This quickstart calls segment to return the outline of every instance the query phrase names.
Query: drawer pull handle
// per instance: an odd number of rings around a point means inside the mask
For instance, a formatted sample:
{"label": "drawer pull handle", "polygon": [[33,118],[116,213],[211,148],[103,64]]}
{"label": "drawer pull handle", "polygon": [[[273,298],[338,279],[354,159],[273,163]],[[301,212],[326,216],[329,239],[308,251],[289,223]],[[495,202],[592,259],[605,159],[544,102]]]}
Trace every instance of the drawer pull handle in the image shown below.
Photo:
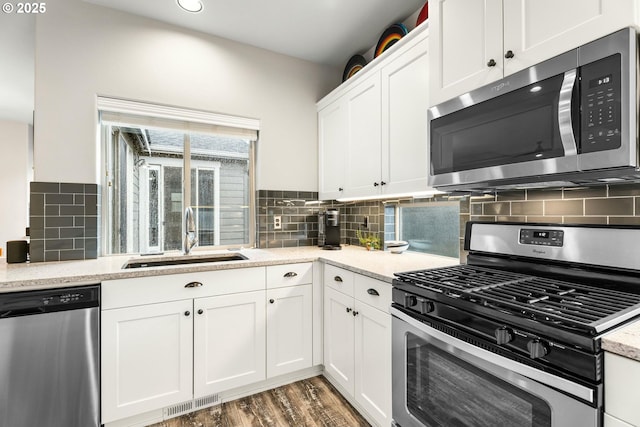
{"label": "drawer pull handle", "polygon": [[201,287],[204,285],[200,282],[190,282],[183,287],[188,288],[192,288]]}
{"label": "drawer pull handle", "polygon": [[375,296],[379,296],[379,292],[375,289],[371,288],[370,287],[367,291],[368,294],[371,295]]}
{"label": "drawer pull handle", "polygon": [[334,281],[342,283],[343,281],[343,279],[339,276],[335,276],[334,279]]}
{"label": "drawer pull handle", "polygon": [[283,276],[286,278],[296,277],[297,275],[297,273],[295,272],[288,272]]}

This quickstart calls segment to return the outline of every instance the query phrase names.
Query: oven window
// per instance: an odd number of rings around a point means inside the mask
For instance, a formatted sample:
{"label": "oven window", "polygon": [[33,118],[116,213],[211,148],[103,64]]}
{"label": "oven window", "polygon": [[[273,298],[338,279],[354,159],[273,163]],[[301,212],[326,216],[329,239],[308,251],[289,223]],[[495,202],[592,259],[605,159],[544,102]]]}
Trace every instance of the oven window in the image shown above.
{"label": "oven window", "polygon": [[492,426],[527,427],[551,427],[551,411],[549,405],[543,400],[492,375],[425,342],[415,335],[407,333],[407,406],[410,413],[428,427],[485,427]]}

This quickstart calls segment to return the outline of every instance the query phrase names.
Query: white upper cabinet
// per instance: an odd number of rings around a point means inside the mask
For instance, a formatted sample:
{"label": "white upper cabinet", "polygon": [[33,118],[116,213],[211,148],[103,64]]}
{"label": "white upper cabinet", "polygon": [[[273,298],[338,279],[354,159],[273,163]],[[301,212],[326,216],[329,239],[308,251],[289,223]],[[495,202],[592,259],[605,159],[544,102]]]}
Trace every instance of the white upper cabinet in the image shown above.
{"label": "white upper cabinet", "polygon": [[381,132],[380,123],[381,105],[380,94],[380,73],[373,73],[346,94],[346,100],[348,115],[347,122],[348,132],[346,180],[345,197],[376,195],[380,182],[381,148]]}
{"label": "white upper cabinet", "polygon": [[319,199],[351,198],[378,196],[388,196],[430,190],[427,186],[428,167],[427,118],[426,113],[428,105],[428,32],[426,25],[415,29],[381,56],[375,59],[361,71],[318,103],[319,149]]}
{"label": "white upper cabinet", "polygon": [[503,77],[503,63],[502,0],[471,1],[465,0],[433,0],[429,1],[430,49],[429,69],[430,73],[430,105],[452,98],[470,90]]}
{"label": "white upper cabinet", "polygon": [[347,125],[347,113],[345,103],[339,100],[318,111],[319,149],[319,194],[326,199],[335,199],[341,197],[344,186],[346,158],[345,142],[348,134]]}
{"label": "white upper cabinet", "polygon": [[387,195],[427,190],[429,159],[428,140],[426,126],[427,121],[429,73],[428,62],[428,38],[422,39],[381,69],[382,101],[382,169],[381,190]]}
{"label": "white upper cabinet", "polygon": [[627,26],[638,26],[639,5],[633,0],[564,0],[560,2],[553,0],[486,0],[482,2],[471,2],[464,0],[431,0],[430,5],[430,106],[462,94],[538,63]]}

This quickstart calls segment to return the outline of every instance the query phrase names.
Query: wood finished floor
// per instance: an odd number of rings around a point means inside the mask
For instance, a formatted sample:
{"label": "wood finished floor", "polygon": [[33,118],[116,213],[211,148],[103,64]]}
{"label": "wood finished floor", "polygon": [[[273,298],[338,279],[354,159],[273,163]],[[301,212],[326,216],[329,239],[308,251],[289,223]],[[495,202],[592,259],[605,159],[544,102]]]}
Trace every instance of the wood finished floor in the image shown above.
{"label": "wood finished floor", "polygon": [[339,393],[323,376],[317,376],[229,402],[155,424],[149,427],[369,427],[370,425]]}

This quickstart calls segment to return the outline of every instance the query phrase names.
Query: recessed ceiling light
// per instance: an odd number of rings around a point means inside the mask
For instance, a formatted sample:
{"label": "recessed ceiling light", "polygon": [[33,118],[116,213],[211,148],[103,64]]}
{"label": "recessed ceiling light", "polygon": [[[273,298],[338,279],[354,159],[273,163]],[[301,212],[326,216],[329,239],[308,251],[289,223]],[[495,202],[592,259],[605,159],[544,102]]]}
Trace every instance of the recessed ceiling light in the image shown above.
{"label": "recessed ceiling light", "polygon": [[201,0],[177,0],[178,5],[183,9],[188,12],[197,13],[202,11],[203,7]]}

